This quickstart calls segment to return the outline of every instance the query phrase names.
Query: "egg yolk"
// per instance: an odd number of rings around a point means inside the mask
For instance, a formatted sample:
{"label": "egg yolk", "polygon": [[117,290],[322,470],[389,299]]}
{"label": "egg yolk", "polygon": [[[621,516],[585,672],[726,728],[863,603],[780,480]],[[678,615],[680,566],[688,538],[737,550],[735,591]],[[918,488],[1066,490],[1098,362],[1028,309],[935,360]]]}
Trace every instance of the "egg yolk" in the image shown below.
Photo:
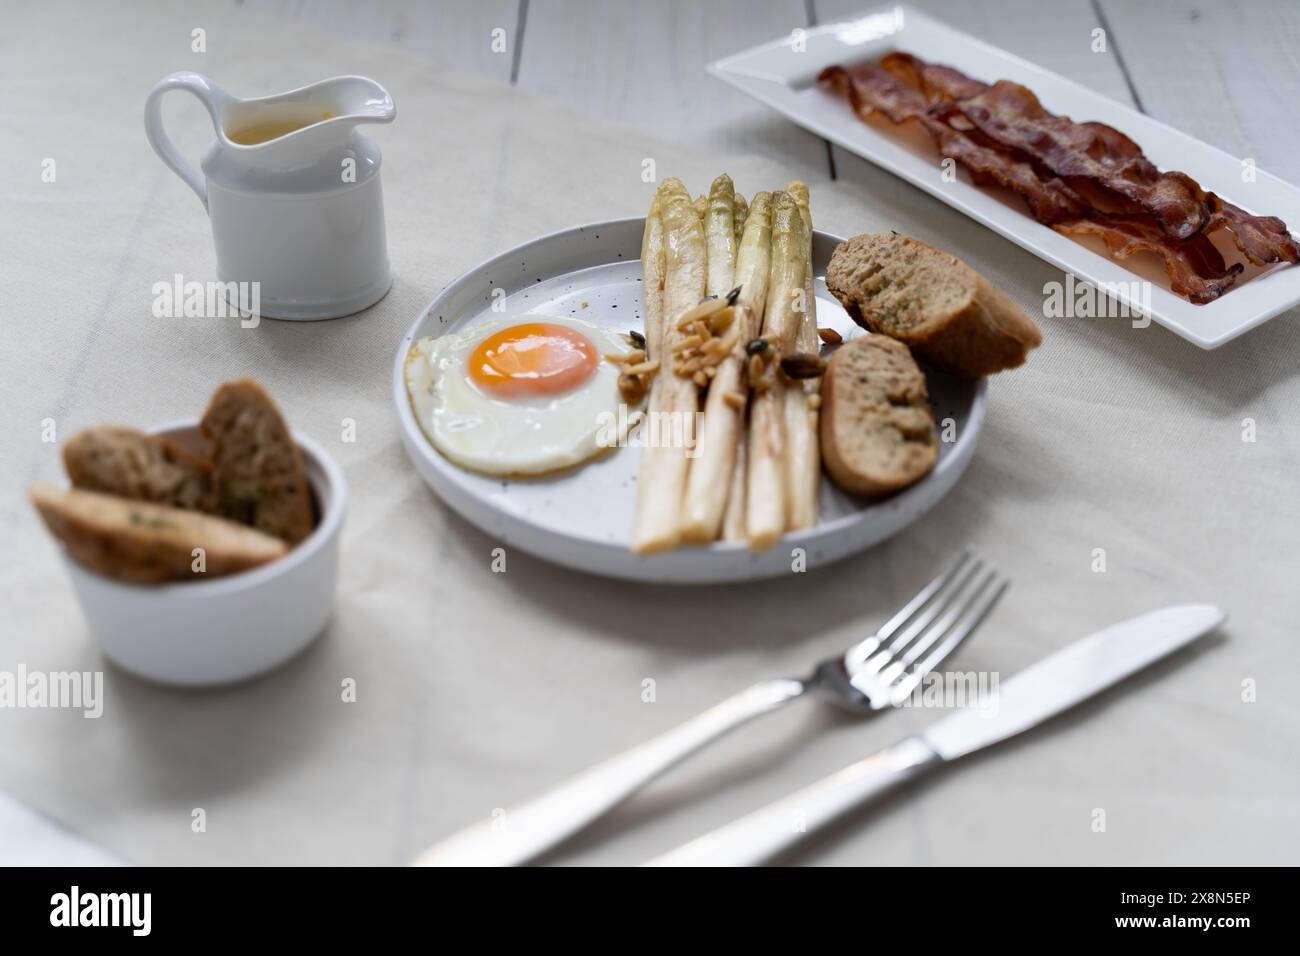
{"label": "egg yolk", "polygon": [[562,325],[538,322],[516,325],[493,334],[478,345],[469,357],[468,370],[473,382],[491,394],[504,397],[540,396],[561,394],[582,385],[595,372],[599,359],[594,344],[581,333]]}

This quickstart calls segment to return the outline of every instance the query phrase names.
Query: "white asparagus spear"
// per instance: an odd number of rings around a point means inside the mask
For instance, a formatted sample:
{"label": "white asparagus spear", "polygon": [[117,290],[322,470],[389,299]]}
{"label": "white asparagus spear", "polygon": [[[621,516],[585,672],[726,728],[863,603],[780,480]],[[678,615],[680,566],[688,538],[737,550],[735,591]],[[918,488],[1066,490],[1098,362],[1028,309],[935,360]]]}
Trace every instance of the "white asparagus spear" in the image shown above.
{"label": "white asparagus spear", "polygon": [[[802,381],[799,387],[787,387],[785,411],[787,486],[787,530],[796,530],[812,527],[816,523],[818,498],[821,476],[816,402],[811,398],[820,391],[820,378]],[[805,238],[804,259],[803,311],[794,339],[795,351],[816,355],[820,346],[816,328],[816,310],[811,262],[812,229],[808,187],[797,179],[786,186],[786,191],[795,198],[803,222]]]}
{"label": "white asparagus spear", "polygon": [[[728,492],[721,536],[726,541],[745,541],[745,496],[746,474],[745,448],[748,423],[746,417],[740,421],[736,441],[736,453]],[[738,246],[742,243],[750,205],[742,194],[737,193],[735,199],[735,222]],[[769,219],[769,233],[770,229],[770,195],[765,193],[767,209],[765,214]],[[762,312],[761,307],[756,313],[761,324]],[[746,384],[745,389],[747,398],[748,389]],[[770,258],[770,248],[767,253]]]}
{"label": "white asparagus spear", "polygon": [[653,381],[649,403],[650,419],[641,427],[648,430],[639,469],[637,504],[631,550],[641,554],[673,548],[680,540],[680,514],[689,466],[688,448],[694,441],[694,421],[698,406],[698,389],[690,379],[675,375],[673,346],[686,333],[676,328],[677,318],[703,298],[706,279],[706,251],[703,225],[686,190],[679,180],[670,178],[662,182],[658,194],[664,237],[666,274],[664,292],[661,366]]}
{"label": "white asparagus spear", "polygon": [[643,275],[642,292],[647,360],[659,360],[662,347],[663,305],[665,270],[665,257],[662,219],[660,213],[657,191],[648,212],[644,231],[641,258]]}
{"label": "white asparagus spear", "polygon": [[744,432],[745,404],[732,405],[727,394],[745,396],[748,390],[744,380],[745,347],[758,333],[767,297],[771,266],[771,196],[766,192],[755,193],[736,260],[734,280],[738,288],[737,305],[741,306],[736,321],[744,323],[740,336],[731,353],[718,365],[707,396],[704,416],[686,493],[682,531],[685,540],[696,542],[715,540],[719,535],[737,461],[736,448]]}
{"label": "white asparagus spear", "polygon": [[734,198],[734,217],[735,235],[737,246],[742,242],[744,225],[748,212],[748,203],[745,197],[739,193],[735,193]]}
{"label": "white asparagus spear", "polygon": [[[746,516],[746,529],[751,548],[756,551],[771,547],[785,529],[788,493],[785,462],[786,446],[784,414],[786,390],[778,374],[767,388],[752,399],[750,415]],[[806,254],[803,221],[795,198],[786,192],[778,192],[773,200],[772,255],[769,295],[763,327],[763,338],[781,354],[790,353],[801,318]]]}
{"label": "white asparagus spear", "polygon": [[[724,401],[724,390],[733,386],[734,382],[717,380],[716,373],[710,387],[686,490],[681,529],[683,541],[704,542],[716,539],[726,492],[726,472],[715,474],[719,452],[716,447],[719,441],[726,441],[725,432],[730,422],[733,432],[730,440],[734,443],[734,423],[737,412]],[[708,262],[707,294],[722,297],[733,289],[737,250],[734,186],[729,176],[722,174],[713,181],[704,218]],[[692,503],[701,497],[699,486],[703,483],[721,484],[719,492],[708,486],[703,494],[718,498],[717,520],[699,521],[693,514]],[[701,454],[706,458],[701,468]],[[743,314],[737,321],[745,322]]]}
{"label": "white asparagus spear", "polygon": [[[761,326],[768,295],[771,263],[771,197],[769,193],[759,192],[754,196],[746,218],[745,229],[737,255],[735,281],[740,290],[737,303],[750,306]],[[743,355],[743,346],[749,343],[747,339],[736,352]]]}
{"label": "white asparagus spear", "polygon": [[747,479],[746,456],[747,436],[744,422],[742,420],[735,447],[735,458],[721,531],[722,540],[733,542],[741,542],[746,540],[746,483]]}
{"label": "white asparagus spear", "polygon": [[722,174],[712,183],[704,217],[704,223],[707,253],[707,270],[706,295],[724,296],[733,288],[736,254],[736,244],[734,218],[734,186],[729,176]]}

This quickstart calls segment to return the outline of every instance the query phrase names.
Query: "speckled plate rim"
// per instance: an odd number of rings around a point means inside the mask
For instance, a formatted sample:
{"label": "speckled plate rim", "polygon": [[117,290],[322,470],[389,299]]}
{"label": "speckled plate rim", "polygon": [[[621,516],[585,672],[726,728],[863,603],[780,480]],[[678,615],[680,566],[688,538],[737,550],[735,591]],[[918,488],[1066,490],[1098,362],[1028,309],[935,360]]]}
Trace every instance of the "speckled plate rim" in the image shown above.
{"label": "speckled plate rim", "polygon": [[[421,477],[447,505],[486,534],[544,560],[596,575],[652,583],[704,584],[764,579],[792,573],[792,550],[802,549],[809,569],[857,554],[888,538],[924,515],[952,489],[972,460],[985,417],[987,383],[983,380],[972,383],[966,422],[952,448],[923,480],[891,498],[865,504],[860,511],[819,523],[815,528],[785,534],[773,549],[755,554],[743,544],[723,543],[685,547],[664,554],[638,555],[619,545],[593,540],[504,511],[485,499],[465,481],[467,473],[441,456],[427,439],[413,413],[405,385],[404,364],[412,344],[422,337],[444,333],[464,311],[446,308],[470,292],[483,289],[491,276],[508,274],[515,264],[556,243],[577,247],[597,241],[611,250],[620,248],[620,237],[637,251],[617,261],[612,250],[571,272],[615,261],[637,262],[644,217],[636,217],[575,226],[521,243],[465,271],[445,287],[418,316],[399,343],[393,362],[391,387],[403,445]],[[830,258],[827,250],[844,239],[815,229],[814,261]],[[581,481],[581,468],[569,480]]]}

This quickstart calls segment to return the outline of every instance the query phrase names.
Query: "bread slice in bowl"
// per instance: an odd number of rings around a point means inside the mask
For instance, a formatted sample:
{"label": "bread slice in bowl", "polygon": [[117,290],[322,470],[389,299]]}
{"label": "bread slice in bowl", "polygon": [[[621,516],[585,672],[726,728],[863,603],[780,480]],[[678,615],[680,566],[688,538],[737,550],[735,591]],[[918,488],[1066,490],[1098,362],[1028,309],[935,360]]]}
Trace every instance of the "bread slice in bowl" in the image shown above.
{"label": "bread slice in bowl", "polygon": [[234,522],[202,513],[75,488],[64,490],[40,484],[31,487],[30,497],[52,534],[62,542],[71,558],[91,570],[113,579],[141,583],[204,579],[236,573],[268,563],[289,552],[284,541]]}
{"label": "bread slice in bowl", "polygon": [[308,537],[314,525],[314,508],[302,456],[284,419],[266,392],[252,380],[244,379],[223,384],[214,394],[200,424],[202,432],[211,440],[217,513],[294,544]]}
{"label": "bread slice in bowl", "polygon": [[100,426],[80,431],[66,443],[63,452],[65,468],[74,487],[144,501],[211,513],[215,506],[211,463],[163,437],[150,435],[128,427]]}

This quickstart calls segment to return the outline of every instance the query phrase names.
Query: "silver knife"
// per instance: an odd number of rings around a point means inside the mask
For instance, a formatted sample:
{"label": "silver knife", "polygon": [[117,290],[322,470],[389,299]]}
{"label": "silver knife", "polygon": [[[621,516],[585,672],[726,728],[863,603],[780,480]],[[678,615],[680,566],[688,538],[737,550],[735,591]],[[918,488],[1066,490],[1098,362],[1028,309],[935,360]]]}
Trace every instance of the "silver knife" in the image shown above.
{"label": "silver knife", "polygon": [[940,766],[1021,733],[1065,711],[1211,631],[1223,622],[1226,614],[1212,605],[1182,605],[1159,610],[1112,626],[1076,642],[1020,672],[999,687],[995,706],[969,706],[938,722],[919,737],[909,737],[871,757],[655,859],[648,866],[744,866],[761,864],[867,801]]}

